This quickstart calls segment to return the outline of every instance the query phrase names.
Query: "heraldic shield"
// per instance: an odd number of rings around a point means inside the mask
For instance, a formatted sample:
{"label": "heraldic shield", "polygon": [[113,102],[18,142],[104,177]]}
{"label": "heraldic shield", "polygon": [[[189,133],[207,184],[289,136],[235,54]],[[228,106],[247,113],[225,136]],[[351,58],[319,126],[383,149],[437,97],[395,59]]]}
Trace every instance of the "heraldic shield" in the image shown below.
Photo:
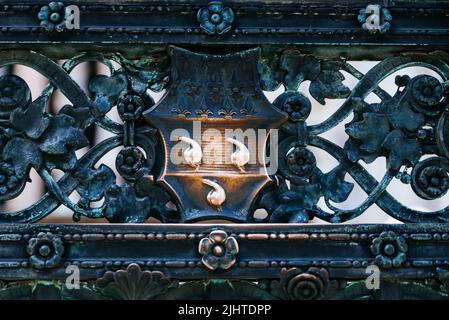
{"label": "heraldic shield", "polygon": [[[170,83],[164,96],[156,105],[144,114],[144,119],[157,128],[162,139],[165,155],[165,165],[157,181],[170,190],[178,201],[182,214],[182,221],[189,222],[210,219],[221,219],[239,222],[248,221],[249,211],[257,194],[270,180],[267,164],[266,146],[269,134],[287,120],[287,116],[268,101],[260,87],[258,70],[259,48],[225,55],[215,55],[196,53],[176,47],[170,47],[171,67]],[[277,162],[277,156],[271,158]]]}

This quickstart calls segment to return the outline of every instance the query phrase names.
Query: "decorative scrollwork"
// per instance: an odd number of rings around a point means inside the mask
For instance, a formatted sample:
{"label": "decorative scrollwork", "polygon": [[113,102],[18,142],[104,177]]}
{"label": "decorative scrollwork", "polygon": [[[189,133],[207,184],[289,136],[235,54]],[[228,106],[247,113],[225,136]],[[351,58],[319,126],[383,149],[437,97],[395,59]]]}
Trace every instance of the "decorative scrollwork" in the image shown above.
{"label": "decorative scrollwork", "polygon": [[[433,212],[423,212],[405,207],[386,190],[393,178],[409,185],[418,197],[428,200],[442,198],[449,187],[448,164],[448,78],[447,55],[440,52],[429,54],[408,54],[390,57],[379,63],[364,75],[343,59],[324,60],[290,47],[280,52],[263,48],[259,68],[260,84],[263,90],[273,90],[282,85],[287,89],[272,104],[286,113],[290,120],[282,125],[279,135],[278,167],[273,176],[273,183],[266,186],[257,194],[251,208],[237,221],[305,223],[316,217],[332,223],[344,222],[358,217],[375,203],[395,219],[408,222],[440,222],[449,220],[449,207]],[[151,216],[164,222],[184,222],[182,199],[177,199],[166,185],[156,178],[163,169],[164,155],[157,130],[144,117],[155,106],[148,90],[160,91],[167,87],[170,77],[177,79],[189,63],[183,59],[196,59],[195,63],[201,62],[200,55],[172,49],[178,62],[171,67],[166,48],[155,48],[138,61],[133,62],[119,54],[84,54],[66,61],[61,67],[44,56],[35,52],[17,51],[0,52],[1,65],[21,63],[30,66],[48,78],[50,83],[37,98],[32,101],[29,86],[17,75],[0,76],[0,200],[11,200],[23,191],[32,167],[36,170],[49,190],[33,205],[20,211],[0,214],[0,222],[31,222],[40,220],[62,204],[71,209],[75,222],[83,217],[96,218],[105,217],[114,222],[143,222]],[[172,110],[184,119],[220,117],[220,121],[252,121],[262,114],[254,95],[256,86],[252,74],[246,81],[236,79],[237,70],[233,65],[225,79],[209,68],[205,74],[193,74],[180,82],[172,82],[172,92],[179,92]],[[86,95],[69,75],[76,66],[87,61],[97,61],[107,66],[110,75],[94,75],[88,84],[93,98]],[[328,118],[314,125],[308,125],[313,99],[324,106],[327,99],[344,99],[342,106]],[[379,83],[391,74],[409,66],[425,66],[435,73],[414,76],[400,75],[395,78],[397,89],[392,96],[380,87]],[[79,159],[74,152],[90,144],[83,130],[96,124],[114,135],[93,147]],[[369,196],[354,209],[341,209],[334,205],[347,201],[355,184],[346,180],[348,174]],[[104,165],[96,165],[105,154],[116,147],[122,147],[116,158],[116,170],[127,182],[117,186],[114,171]],[[339,162],[330,172],[323,172],[318,166],[312,147],[324,150]],[[386,173],[379,182],[359,162],[370,163],[380,157],[386,157]],[[343,123],[348,136],[342,148],[321,135]],[[47,103],[57,88],[71,101],[54,114],[47,111]],[[351,90],[345,85],[342,70],[358,79],[357,85]],[[264,219],[252,218],[252,211],[263,207],[268,214]],[[115,122],[106,115],[115,107],[124,123]],[[246,156],[237,168],[244,174],[251,165]],[[54,169],[63,170],[64,176],[56,182],[52,175]],[[373,92],[381,101],[369,104],[365,98]],[[298,89],[304,81],[310,81],[308,88],[310,96]],[[68,196],[76,189],[81,199],[76,204]],[[201,88],[203,76],[210,80],[210,88]],[[185,109],[193,101],[200,106],[190,110]],[[216,85],[224,81],[223,91]],[[100,207],[92,204],[104,200]],[[327,208],[320,204],[322,197]],[[113,67],[112,60],[120,66]],[[129,206],[136,208],[131,213]],[[352,115],[353,119],[344,123]]]}
{"label": "decorative scrollwork", "polygon": [[[306,222],[314,217],[335,223],[347,221],[358,216],[375,203],[397,220],[413,222],[425,221],[429,222],[448,221],[449,207],[435,212],[422,212],[407,208],[394,199],[386,190],[392,179],[397,178],[406,184],[410,183],[413,190],[419,197],[430,200],[442,197],[448,189],[447,148],[447,97],[448,56],[440,52],[426,55],[412,54],[388,58],[377,65],[364,75],[344,60],[333,61],[321,60],[296,50],[288,49],[281,52],[267,51],[260,68],[262,85],[268,90],[274,90],[282,83],[287,90],[274,101],[275,105],[289,114],[290,121],[283,125],[279,150],[279,166],[276,175],[276,184],[263,191],[259,199],[258,207],[267,209],[268,217],[263,221],[278,222]],[[345,102],[332,116],[315,125],[307,125],[310,109],[310,103],[304,93],[297,92],[298,86],[305,80],[310,80],[309,93],[318,103],[325,104],[325,99],[346,98]],[[411,78],[407,75],[396,76],[397,91],[392,96],[379,87],[379,83],[389,75],[403,68],[423,65],[437,73],[443,81],[431,75],[419,75]],[[346,173],[350,174],[368,195],[367,199],[356,208],[347,210],[339,209],[330,202],[343,203],[352,192],[353,184],[344,180]],[[339,165],[325,175],[317,167],[309,146],[317,147],[326,151],[338,161]],[[353,113],[353,119],[344,125],[348,138],[343,149],[320,136],[344,121]],[[380,157],[386,157],[387,166],[385,175],[379,183],[357,162],[370,163]],[[351,74],[360,81],[351,91],[343,84],[341,70]],[[377,103],[366,103],[365,98],[371,93],[377,95],[381,101]],[[322,196],[331,212],[323,210],[317,203]]]}
{"label": "decorative scrollwork", "polygon": [[[0,117],[4,119],[0,125],[0,139],[2,150],[0,157],[0,200],[10,200],[22,192],[32,167],[37,171],[49,190],[37,203],[16,213],[5,213],[0,216],[0,222],[31,222],[41,219],[62,204],[73,211],[73,218],[76,222],[83,216],[94,218],[106,217],[112,222],[144,222],[150,215],[150,207],[155,208],[154,215],[163,220],[166,214],[174,210],[164,207],[170,200],[163,191],[155,192],[150,203],[147,194],[136,194],[136,188],[127,184],[120,186],[115,185],[116,176],[107,165],[94,166],[101,157],[117,146],[124,145],[116,160],[118,172],[132,184],[151,173],[156,158],[157,138],[154,130],[140,120],[141,113],[155,103],[146,91],[150,87],[155,90],[162,90],[167,80],[167,75],[147,70],[152,58],[141,59],[140,68],[115,54],[111,59],[122,63],[122,68],[114,70],[110,61],[103,55],[82,55],[68,61],[60,67],[42,55],[26,51],[12,52],[0,52],[3,65],[18,63],[28,64],[49,78],[51,82],[38,98],[32,101],[29,86],[17,75],[5,75],[0,78]],[[89,88],[96,95],[92,101],[68,75],[76,66],[86,61],[99,61],[110,68],[111,76],[97,75],[91,79]],[[75,151],[90,144],[83,130],[95,124],[116,135],[95,146],[78,160]],[[72,103],[64,106],[57,114],[48,113],[46,106],[55,88],[60,89]],[[105,114],[116,106],[125,124],[120,124],[113,121]],[[55,169],[63,170],[65,174],[58,182],[50,173]],[[74,203],[68,196],[75,189],[81,197],[78,203]],[[144,189],[148,193],[162,187],[150,185]],[[99,207],[92,207],[91,203],[104,199],[104,203]],[[128,211],[130,205],[136,209],[131,215]],[[165,199],[161,205],[155,198]],[[158,64],[158,71],[164,67]]]}

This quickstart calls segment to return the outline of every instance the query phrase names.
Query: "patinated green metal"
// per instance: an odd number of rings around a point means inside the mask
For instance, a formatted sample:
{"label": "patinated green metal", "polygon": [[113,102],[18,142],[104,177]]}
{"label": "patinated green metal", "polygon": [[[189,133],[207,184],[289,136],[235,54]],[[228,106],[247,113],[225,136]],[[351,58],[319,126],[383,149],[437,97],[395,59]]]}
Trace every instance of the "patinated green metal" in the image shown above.
{"label": "patinated green metal", "polygon": [[[441,199],[449,188],[449,100],[449,1],[399,1],[379,3],[360,1],[253,1],[159,1],[109,2],[98,0],[78,3],[0,2],[0,67],[22,64],[34,69],[50,81],[39,96],[32,98],[28,83],[15,74],[0,75],[0,201],[12,200],[22,193],[33,168],[46,185],[46,192],[38,201],[21,211],[0,213],[0,298],[42,298],[46,293],[56,298],[123,299],[221,298],[300,299],[332,299],[447,298],[449,255],[449,206],[435,211],[418,211],[400,203],[387,189],[395,179],[410,185],[413,192],[424,200]],[[220,130],[234,127],[265,129],[258,146],[264,149],[269,145],[268,130],[279,129],[278,169],[274,172],[266,172],[267,163],[253,164],[207,165],[192,158],[190,165],[169,164],[171,130],[181,128],[189,134],[192,121]],[[62,204],[76,223],[83,217],[104,218],[115,224],[93,225],[30,225],[49,215]],[[340,224],[357,218],[374,205],[405,225],[346,225]],[[71,75],[72,70],[87,61],[105,65],[110,74],[93,75],[84,91]],[[340,99],[344,102],[332,115],[316,124],[309,124],[314,100],[325,108],[328,100]],[[82,268],[82,288],[74,291],[64,287],[64,269],[71,264]],[[368,265],[380,266],[385,287],[370,292],[364,285]],[[354,182],[366,192],[367,198],[353,210],[340,209],[336,204],[346,201],[354,190]],[[313,148],[323,149],[338,162],[328,173],[319,168]],[[386,160],[384,177],[377,179],[363,167],[383,156]],[[96,126],[109,132],[110,137],[90,147],[86,132]],[[47,106],[57,89],[71,102],[54,114]],[[322,136],[343,123],[347,137],[342,145]],[[351,59],[380,61],[364,74],[352,66]],[[109,166],[97,162],[115,148],[121,148],[115,160],[116,173]],[[382,80],[397,73],[393,95],[381,87]],[[263,91],[275,91],[281,86],[286,90],[270,104]],[[80,29],[68,28],[76,14],[69,5],[79,6]],[[408,67],[424,67],[434,72],[409,77]],[[213,218],[242,224],[193,225]],[[345,85],[345,73],[359,80],[353,89]],[[320,226],[304,225],[317,217],[330,225]],[[115,122],[107,114],[117,110],[122,122]],[[156,104],[149,92],[165,92]],[[75,190],[81,197],[76,203],[68,197]],[[52,173],[56,168],[65,174],[57,181]],[[256,217],[256,209],[266,209],[266,217]],[[145,222],[156,218],[159,224],[126,225]],[[365,102],[370,94],[378,97],[378,103]],[[88,146],[87,152],[79,158],[74,152]]]}

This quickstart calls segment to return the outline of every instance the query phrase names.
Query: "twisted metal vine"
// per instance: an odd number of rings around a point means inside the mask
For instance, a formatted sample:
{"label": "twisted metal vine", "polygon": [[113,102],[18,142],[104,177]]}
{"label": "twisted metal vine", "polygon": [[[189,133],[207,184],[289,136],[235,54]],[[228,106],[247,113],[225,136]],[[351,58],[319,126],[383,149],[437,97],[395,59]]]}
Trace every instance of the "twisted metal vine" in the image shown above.
{"label": "twisted metal vine", "polygon": [[[449,190],[447,133],[449,72],[447,54],[440,52],[428,54],[407,54],[391,57],[382,61],[364,75],[343,59],[336,61],[320,60],[295,50],[286,50],[279,53],[270,52],[262,60],[262,84],[266,90],[273,90],[282,84],[287,89],[273,103],[289,114],[289,122],[282,127],[279,155],[279,169],[275,177],[277,183],[261,195],[258,206],[267,210],[269,216],[263,221],[278,222],[306,222],[315,217],[334,223],[344,222],[358,217],[374,203],[395,219],[406,222],[448,222],[449,207],[433,212],[423,212],[408,208],[397,201],[386,190],[391,181],[396,178],[411,186],[412,190],[421,198],[431,200],[442,197]],[[309,94],[324,106],[325,99],[346,98],[341,107],[328,118],[318,124],[307,126],[306,121],[311,109],[310,100],[297,89],[304,80],[310,80]],[[430,75],[419,75],[413,78],[406,75],[396,77],[397,92],[392,96],[378,86],[380,82],[397,71],[411,66],[423,66],[434,71],[442,78],[442,82]],[[340,209],[332,204],[344,202],[352,192],[353,184],[344,180],[347,172],[369,196],[355,209],[346,210]],[[325,175],[316,165],[316,158],[307,146],[317,147],[324,150],[337,160],[339,164]],[[340,124],[353,113],[353,119],[344,126],[348,137],[343,148],[320,136]],[[384,177],[378,182],[359,162],[371,163],[379,157],[385,157],[387,165]],[[360,80],[352,91],[343,84],[344,77],[339,71],[345,71]],[[377,95],[382,102],[369,104],[364,99],[371,93]],[[318,200],[323,196],[329,212],[318,206]]]}

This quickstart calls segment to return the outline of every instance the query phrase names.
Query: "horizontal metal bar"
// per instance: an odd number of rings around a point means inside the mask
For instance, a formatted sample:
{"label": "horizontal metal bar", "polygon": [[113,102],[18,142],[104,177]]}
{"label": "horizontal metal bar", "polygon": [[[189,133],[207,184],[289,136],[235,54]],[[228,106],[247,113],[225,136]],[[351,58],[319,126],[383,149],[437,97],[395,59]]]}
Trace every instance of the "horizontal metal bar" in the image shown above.
{"label": "horizontal metal bar", "polygon": [[45,43],[84,44],[88,43],[107,44],[123,43],[132,44],[164,43],[183,44],[212,44],[242,45],[259,44],[368,45],[392,46],[423,45],[449,45],[449,3],[442,2],[417,2],[411,3],[396,2],[388,7],[393,17],[391,28],[387,33],[378,35],[367,33],[357,20],[359,10],[365,8],[366,2],[351,1],[351,5],[317,2],[310,6],[310,1],[302,1],[297,4],[282,2],[250,3],[224,2],[235,11],[235,19],[231,30],[226,34],[219,36],[206,35],[201,29],[196,17],[197,11],[208,3],[187,2],[155,3],[118,3],[108,4],[96,1],[88,4],[79,3],[81,14],[80,30],[68,30],[51,34],[40,28],[37,16],[41,4],[25,4],[4,2],[0,7],[0,41],[1,45],[12,44],[30,44]]}
{"label": "horizontal metal bar", "polygon": [[[36,224],[34,225],[0,225],[0,279],[6,280],[23,279],[62,279],[66,278],[65,267],[72,264],[80,266],[82,279],[94,279],[100,277],[105,271],[123,268],[133,262],[151,270],[158,270],[171,277],[179,279],[234,278],[256,279],[265,278],[277,278],[281,268],[318,266],[328,268],[332,277],[346,279],[362,279],[366,277],[365,268],[373,263],[375,256],[370,248],[374,239],[385,231],[393,231],[396,235],[405,239],[408,246],[407,259],[402,266],[382,271],[382,278],[412,278],[419,279],[432,277],[435,267],[449,267],[449,225],[445,224],[362,225],[338,225],[252,224],[222,224],[218,225],[200,224],[153,224],[135,225],[113,224],[109,225],[91,224],[75,224],[57,225]],[[205,238],[214,230],[221,230],[226,232],[228,236],[236,239],[240,248],[235,265],[227,270],[217,271],[208,270],[201,261],[202,256],[198,251],[198,245],[201,239]],[[50,232],[56,238],[61,239],[64,249],[61,262],[57,267],[38,270],[30,262],[30,254],[26,249],[40,232]]]}

